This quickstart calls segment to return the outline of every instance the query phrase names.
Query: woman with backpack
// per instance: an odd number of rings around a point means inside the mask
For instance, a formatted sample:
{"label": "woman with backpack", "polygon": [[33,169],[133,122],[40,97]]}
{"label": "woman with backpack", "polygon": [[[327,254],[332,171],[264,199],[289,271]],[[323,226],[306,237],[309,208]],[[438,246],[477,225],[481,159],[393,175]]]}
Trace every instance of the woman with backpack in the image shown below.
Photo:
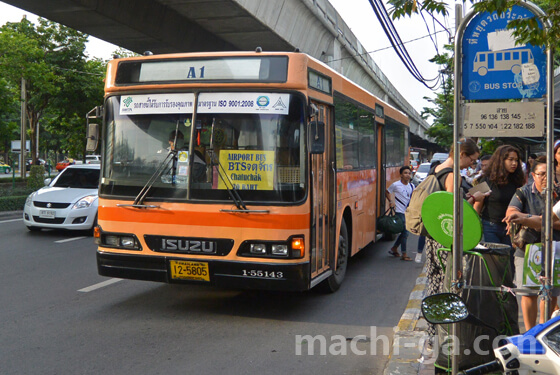
{"label": "woman with backpack", "polygon": [[[433,239],[427,236],[425,249],[426,255],[427,281],[427,296],[443,292],[444,272],[437,255],[437,249],[444,247]],[[453,172],[454,158],[454,148],[452,145],[448,158],[443,162],[431,169],[430,174],[439,174],[440,185],[445,191],[454,192],[454,176]],[[459,169],[465,169],[478,159],[480,152],[475,142],[472,139],[464,138],[459,141],[460,146],[459,150],[460,154]],[[470,204],[482,201],[488,196],[490,192],[486,193],[477,192],[473,195],[466,193],[464,197]],[[430,337],[434,336],[436,332],[435,327],[429,322],[427,332]],[[443,263],[447,263],[448,252],[441,252],[440,257]],[[465,186],[464,192],[468,192],[468,186]],[[463,180],[463,184],[468,184]]]}

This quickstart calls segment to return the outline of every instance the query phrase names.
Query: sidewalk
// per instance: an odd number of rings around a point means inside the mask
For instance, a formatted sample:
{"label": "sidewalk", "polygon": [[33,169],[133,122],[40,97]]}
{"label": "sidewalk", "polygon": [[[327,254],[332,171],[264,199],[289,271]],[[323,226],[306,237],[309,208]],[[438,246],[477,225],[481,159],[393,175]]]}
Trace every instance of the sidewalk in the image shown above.
{"label": "sidewalk", "polygon": [[[408,304],[399,322],[397,330],[394,335],[393,348],[387,366],[384,371],[384,375],[433,375],[435,370],[433,363],[429,360],[425,364],[420,362],[423,348],[417,347],[425,342],[425,332],[427,328],[427,323],[422,316],[420,307],[422,299],[426,296],[426,267],[424,266],[410,295]],[[524,333],[525,331],[521,308],[519,308],[518,318],[520,333]],[[518,296],[518,305],[521,306],[520,301],[520,297]]]}
{"label": "sidewalk", "polygon": [[425,342],[425,332],[427,325],[421,314],[420,304],[426,293],[426,267],[424,266],[410,295],[408,304],[399,322],[394,338],[392,352],[383,375],[423,375],[434,374],[434,368],[433,364],[428,364],[420,363],[422,348],[418,347]]}

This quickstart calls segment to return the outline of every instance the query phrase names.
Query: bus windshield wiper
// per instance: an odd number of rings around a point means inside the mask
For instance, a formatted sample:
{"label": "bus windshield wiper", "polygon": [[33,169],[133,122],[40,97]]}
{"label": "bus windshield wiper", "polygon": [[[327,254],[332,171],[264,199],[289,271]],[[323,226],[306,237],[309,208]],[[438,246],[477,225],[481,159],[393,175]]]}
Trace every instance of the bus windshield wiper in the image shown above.
{"label": "bus windshield wiper", "polygon": [[[156,181],[160,178],[163,173],[167,168],[170,162],[176,160],[177,150],[171,149],[164,160],[160,164],[156,170],[140,191],[136,197],[132,206],[144,207],[143,203],[148,193]],[[175,172],[173,170],[173,175]],[[173,182],[173,176],[172,179]]]}
{"label": "bus windshield wiper", "polygon": [[172,175],[171,180],[173,185],[175,183],[175,179],[177,166],[177,141],[179,124],[179,120],[177,120],[175,130],[175,134],[172,145],[170,145],[170,149],[166,157],[160,164],[156,170],[140,191],[136,197],[132,206],[135,207],[141,207],[143,208],[148,207],[143,205],[144,200],[150,190],[154,184],[161,176],[168,166],[170,161],[174,162],[173,163],[172,168]]}
{"label": "bus windshield wiper", "polygon": [[[244,202],[239,194],[238,190],[233,183],[232,183],[220,162],[217,159],[218,173],[219,177],[223,182],[230,197],[233,201],[236,206],[239,210],[248,210]],[[230,186],[232,187],[228,186],[228,182]]]}
{"label": "bus windshield wiper", "polygon": [[[213,141],[214,137],[215,125],[215,118],[213,118],[211,130],[210,144],[211,154],[211,159],[213,163],[218,166],[218,174],[220,178],[223,182],[230,197],[233,201],[236,206],[239,210],[248,210],[244,202],[240,196],[238,191],[227,175],[224,169],[219,160],[214,152]],[[231,189],[228,185],[228,181],[231,186]]]}

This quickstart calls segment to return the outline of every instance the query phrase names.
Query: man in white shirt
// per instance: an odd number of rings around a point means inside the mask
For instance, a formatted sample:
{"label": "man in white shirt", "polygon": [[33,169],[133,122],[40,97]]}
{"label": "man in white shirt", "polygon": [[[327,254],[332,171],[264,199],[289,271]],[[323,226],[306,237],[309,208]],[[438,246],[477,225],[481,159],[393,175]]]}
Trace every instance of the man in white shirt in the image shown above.
{"label": "man in white shirt", "polygon": [[[400,175],[400,179],[392,184],[386,191],[386,197],[390,203],[390,207],[395,208],[396,214],[405,223],[405,212],[410,200],[414,188],[410,181],[412,177],[412,173],[409,166],[404,166],[399,169]],[[401,260],[409,261],[413,260],[407,256],[407,242],[408,232],[405,228],[399,236],[389,252],[393,256],[402,258]],[[399,244],[401,247],[401,251],[402,255],[398,252]]]}

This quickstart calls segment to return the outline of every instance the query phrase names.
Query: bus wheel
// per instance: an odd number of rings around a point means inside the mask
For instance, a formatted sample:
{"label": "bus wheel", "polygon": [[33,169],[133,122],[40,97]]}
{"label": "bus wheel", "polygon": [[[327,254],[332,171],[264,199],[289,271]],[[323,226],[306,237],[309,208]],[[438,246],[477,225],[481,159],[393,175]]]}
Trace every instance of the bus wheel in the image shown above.
{"label": "bus wheel", "polygon": [[521,73],[521,66],[517,64],[513,66],[512,66],[511,70],[513,74],[517,74]]}
{"label": "bus wheel", "polygon": [[337,250],[336,269],[334,269],[332,275],[327,278],[320,286],[323,291],[331,293],[337,291],[340,287],[343,281],[345,276],[348,263],[349,253],[349,246],[348,233],[345,221],[342,220],[340,229],[339,238],[339,242]]}
{"label": "bus wheel", "polygon": [[477,72],[480,76],[484,76],[486,75],[488,71],[487,68],[483,67],[480,67]]}

